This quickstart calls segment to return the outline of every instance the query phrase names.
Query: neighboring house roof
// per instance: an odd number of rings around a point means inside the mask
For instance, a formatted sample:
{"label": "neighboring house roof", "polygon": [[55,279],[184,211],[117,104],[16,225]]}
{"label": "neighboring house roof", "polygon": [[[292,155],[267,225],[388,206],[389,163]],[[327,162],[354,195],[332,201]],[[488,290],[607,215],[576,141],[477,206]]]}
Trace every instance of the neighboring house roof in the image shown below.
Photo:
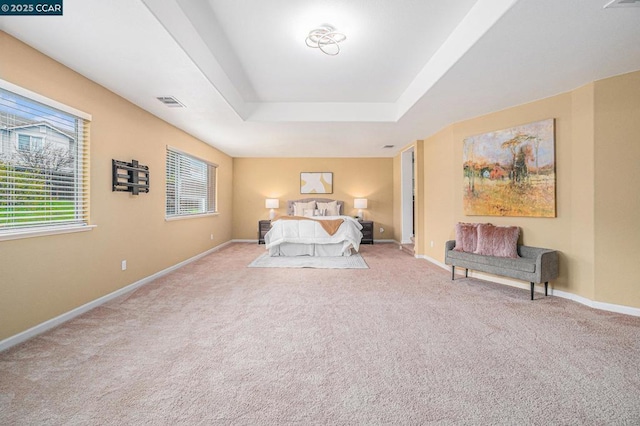
{"label": "neighboring house roof", "polygon": [[36,122],[34,123],[21,125],[19,126],[4,127],[2,130],[13,131],[22,129],[26,129],[30,128],[35,127],[45,126],[59,134],[64,136],[75,141],[75,137],[53,126],[46,122]]}

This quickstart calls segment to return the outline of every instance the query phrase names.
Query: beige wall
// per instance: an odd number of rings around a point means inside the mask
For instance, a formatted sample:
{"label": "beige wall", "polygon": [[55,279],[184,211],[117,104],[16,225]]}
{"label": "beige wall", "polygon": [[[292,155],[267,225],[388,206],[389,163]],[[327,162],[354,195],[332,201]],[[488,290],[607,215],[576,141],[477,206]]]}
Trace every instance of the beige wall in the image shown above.
{"label": "beige wall", "polygon": [[423,235],[418,239],[425,242],[416,247],[418,254],[424,254],[434,259],[443,260],[444,256],[444,243],[451,238],[451,213],[455,207],[455,202],[462,190],[458,191],[454,189],[454,183],[459,174],[454,159],[455,144],[451,142],[453,138],[453,128],[449,126],[425,141],[423,155],[419,157],[418,163],[422,163],[424,174],[422,199],[419,205],[423,212]]}
{"label": "beige wall", "polygon": [[[357,215],[357,210],[353,208],[353,198],[368,198],[368,207],[364,214],[365,218],[374,221],[374,239],[393,239],[394,233],[393,208],[393,158],[234,158],[233,177],[233,209],[234,213],[233,232],[233,239],[257,239],[258,219],[268,219],[269,211],[265,207],[265,198],[278,198],[280,202],[279,214],[286,214],[286,201],[312,197],[314,195],[300,194],[300,172],[333,172],[333,194],[316,195],[320,197],[345,201],[345,215]],[[385,229],[383,235],[378,231],[381,226]]]}
{"label": "beige wall", "polygon": [[[91,224],[98,225],[93,231],[0,242],[0,340],[13,335],[194,256],[231,239],[232,177],[232,158],[164,122],[0,31],[0,48],[3,58],[0,64],[0,78],[92,115],[90,184]],[[166,222],[164,218],[165,146],[170,145],[219,165],[219,215],[201,218]],[[150,167],[150,193],[136,196],[111,191],[111,159],[128,160],[135,159]],[[127,271],[121,271],[121,261],[127,259]]]}
{"label": "beige wall", "polygon": [[640,71],[622,76],[599,81],[595,83],[595,248],[595,298],[603,302],[640,307]]}
{"label": "beige wall", "polygon": [[[637,189],[640,184],[637,161],[640,156],[640,145],[636,142],[640,131],[640,72],[596,82],[567,93],[454,124],[424,140],[424,152],[417,159],[424,171],[422,199],[416,216],[424,215],[418,237],[423,243],[416,245],[417,253],[444,262],[444,242],[455,237],[454,224],[459,221],[490,222],[499,225],[518,225],[522,231],[521,242],[528,245],[554,248],[560,251],[560,277],[552,283],[552,287],[596,301],[640,308],[640,264],[637,260],[640,252],[640,227],[637,220],[640,202]],[[468,136],[511,127],[547,118],[555,118],[556,130],[557,218],[545,218],[464,216],[462,202],[463,175],[462,170],[462,141]]]}
{"label": "beige wall", "polygon": [[[568,277],[580,289],[578,294],[591,300],[595,300],[595,272],[594,229],[595,225],[594,208],[594,189],[595,181],[594,158],[594,84],[592,83],[575,90],[571,93],[572,99],[572,136],[576,149],[572,151],[570,159],[562,165],[570,177],[571,186],[569,196],[569,201],[572,213],[569,245],[570,247],[563,256],[570,256],[572,262],[568,263]],[[556,163],[556,171],[559,175],[562,170]]]}

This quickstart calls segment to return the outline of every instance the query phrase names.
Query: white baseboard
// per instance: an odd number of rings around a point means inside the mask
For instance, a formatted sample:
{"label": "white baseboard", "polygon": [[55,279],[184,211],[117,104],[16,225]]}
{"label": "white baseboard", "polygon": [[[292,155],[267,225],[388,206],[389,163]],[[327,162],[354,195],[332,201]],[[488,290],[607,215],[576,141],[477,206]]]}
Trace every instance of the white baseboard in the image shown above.
{"label": "white baseboard", "polygon": [[0,352],[36,336],[78,316],[105,303],[132,291],[152,281],[220,249],[231,243],[231,241],[221,244],[186,260],[151,275],[106,295],[85,304],[35,326],[29,329],[0,341]]}
{"label": "white baseboard", "polygon": [[450,269],[450,266],[447,265],[428,256],[424,255],[417,255],[416,253],[415,258],[419,259],[423,259],[428,261],[444,269]]}
{"label": "white baseboard", "polygon": [[559,290],[549,290],[552,295],[572,300],[590,307],[601,310],[612,312],[625,314],[640,317],[640,308],[631,307],[627,306],[595,301],[581,296]]}
{"label": "white baseboard", "polygon": [[[638,308],[595,301],[572,293],[554,289],[549,286],[548,293],[549,295],[568,299],[582,304],[592,308],[602,310],[634,316],[640,317],[640,308]],[[482,273],[470,270],[468,276],[471,277],[498,283],[527,290],[530,290],[530,284],[502,277]],[[417,258],[426,260],[450,272],[450,265],[447,265],[428,256],[422,255],[416,255]],[[464,275],[464,268],[458,267],[455,275]],[[538,292],[543,292],[543,286],[537,285],[534,290]]]}

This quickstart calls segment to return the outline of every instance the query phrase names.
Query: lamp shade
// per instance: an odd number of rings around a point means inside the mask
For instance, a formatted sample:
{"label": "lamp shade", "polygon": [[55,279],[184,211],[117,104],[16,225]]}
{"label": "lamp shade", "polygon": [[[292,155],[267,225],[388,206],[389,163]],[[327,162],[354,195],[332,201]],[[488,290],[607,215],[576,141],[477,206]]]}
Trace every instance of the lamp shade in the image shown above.
{"label": "lamp shade", "polygon": [[361,209],[366,209],[368,204],[368,200],[364,198],[357,198],[359,199],[354,199],[354,208]]}
{"label": "lamp shade", "polygon": [[278,209],[279,207],[279,199],[266,199],[265,202],[265,207],[271,209]]}

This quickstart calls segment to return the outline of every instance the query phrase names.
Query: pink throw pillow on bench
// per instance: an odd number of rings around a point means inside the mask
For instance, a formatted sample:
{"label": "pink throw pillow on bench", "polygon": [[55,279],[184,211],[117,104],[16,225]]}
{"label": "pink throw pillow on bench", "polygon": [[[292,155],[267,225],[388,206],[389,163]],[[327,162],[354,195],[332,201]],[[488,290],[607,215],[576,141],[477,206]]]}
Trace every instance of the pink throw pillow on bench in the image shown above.
{"label": "pink throw pillow on bench", "polygon": [[517,244],[519,236],[519,227],[513,226],[495,226],[488,224],[480,224],[478,227],[476,254],[512,258],[518,258],[517,248]]}
{"label": "pink throw pillow on bench", "polygon": [[454,248],[455,251],[459,251],[473,253],[476,251],[477,245],[477,229],[480,224],[476,223],[457,223],[455,228],[456,238],[456,244]]}

